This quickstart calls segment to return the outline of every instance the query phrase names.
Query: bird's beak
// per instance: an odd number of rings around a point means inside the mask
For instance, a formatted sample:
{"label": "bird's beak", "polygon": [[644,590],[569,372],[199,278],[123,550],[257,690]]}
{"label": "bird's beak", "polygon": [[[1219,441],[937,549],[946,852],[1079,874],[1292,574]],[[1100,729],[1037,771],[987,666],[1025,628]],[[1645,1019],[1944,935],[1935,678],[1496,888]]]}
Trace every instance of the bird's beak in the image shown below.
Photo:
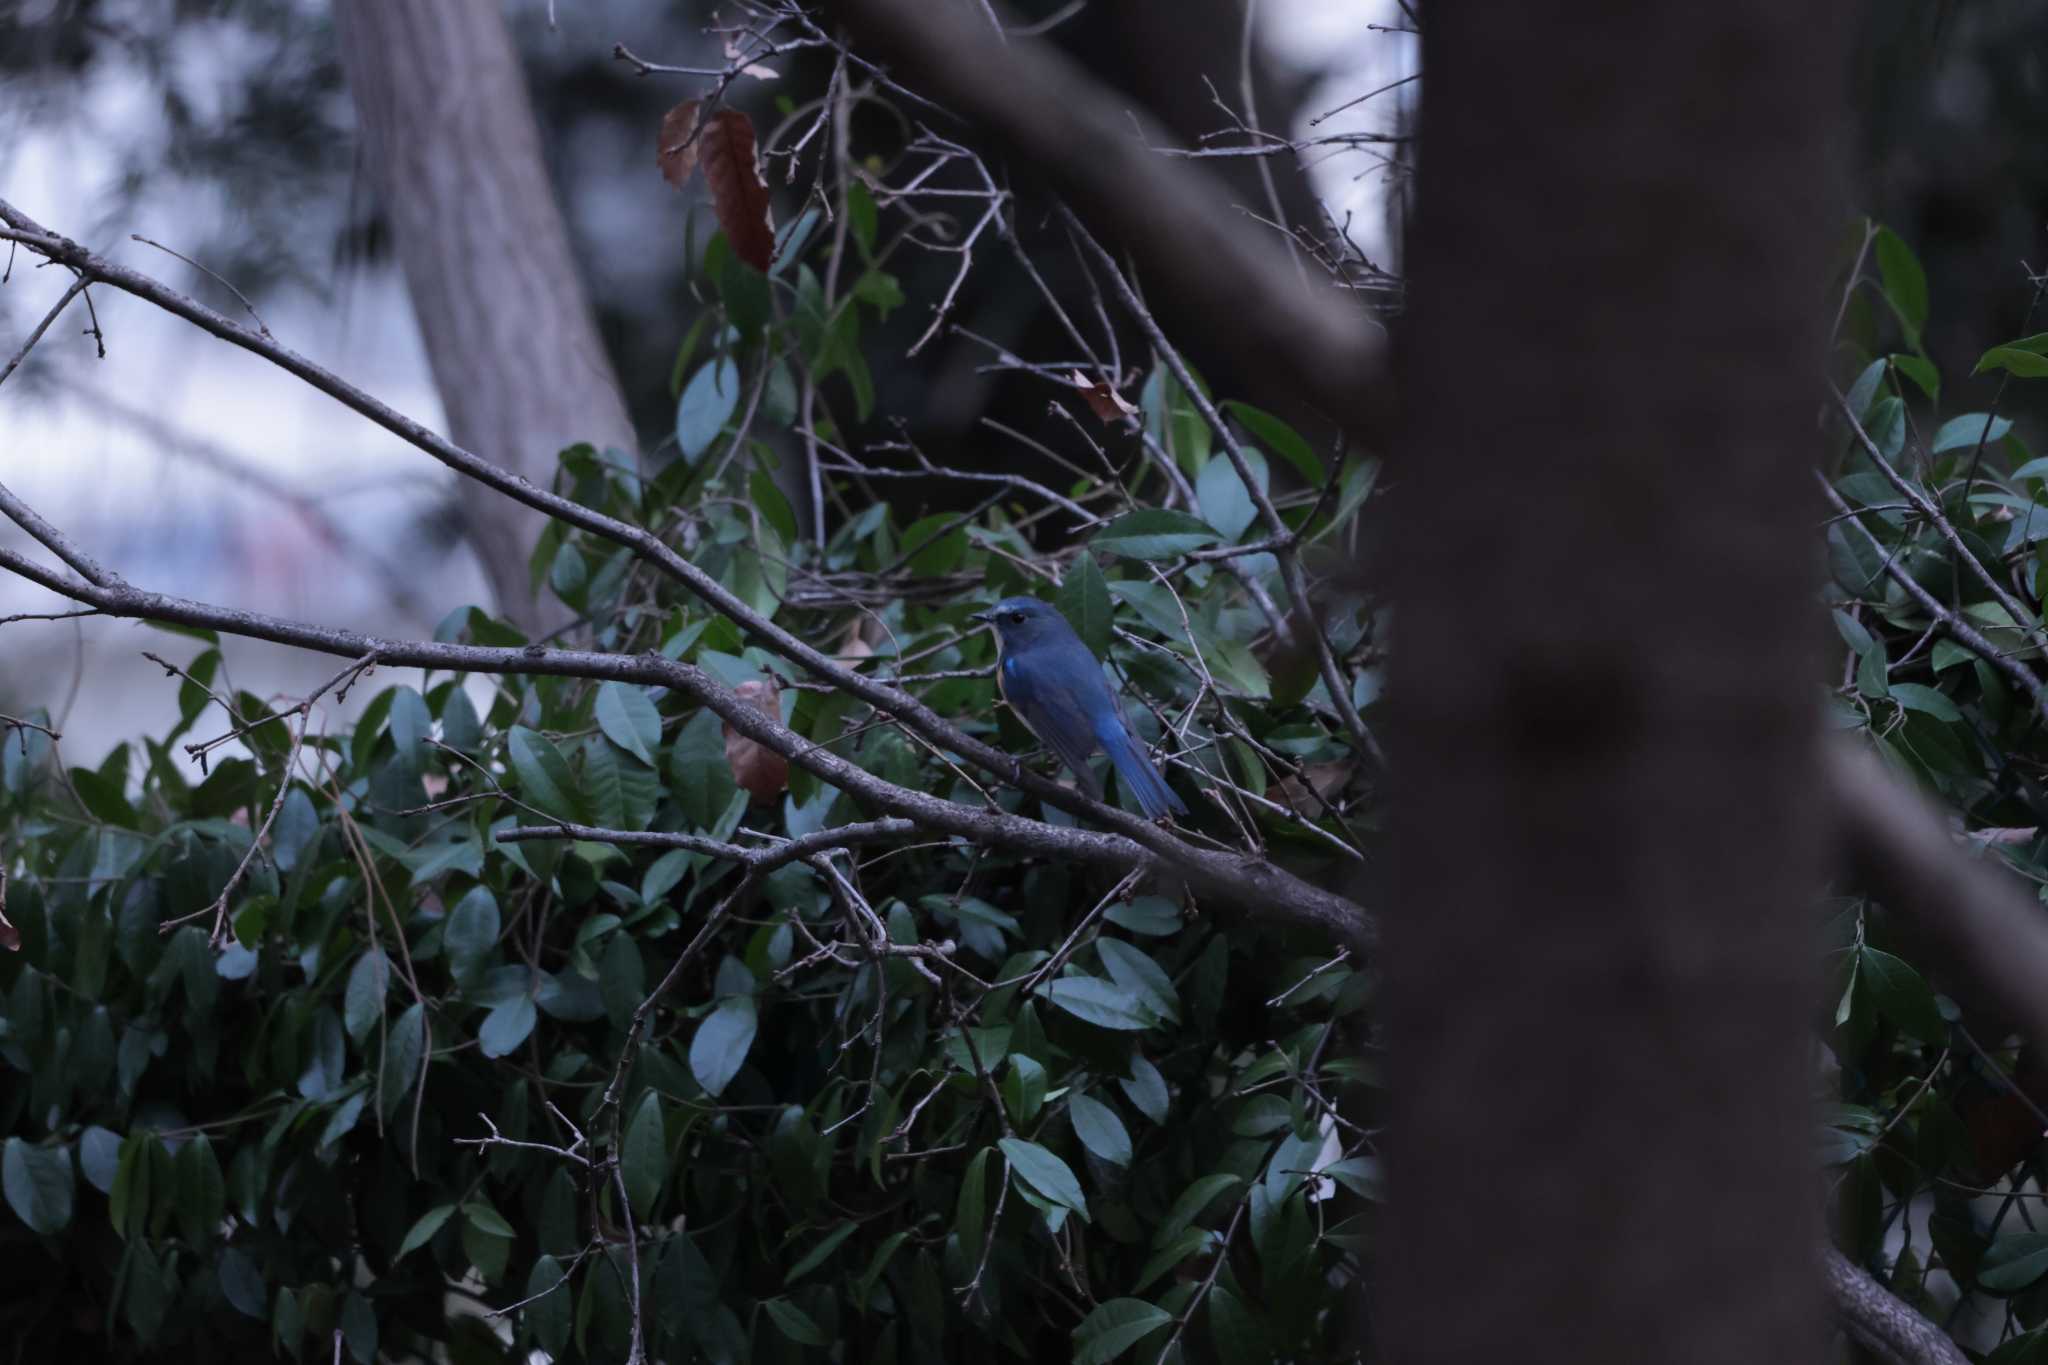
{"label": "bird's beak", "polygon": [[973,621],[984,623],[990,623],[993,621],[995,614],[993,610],[989,610],[970,614],[969,619]]}

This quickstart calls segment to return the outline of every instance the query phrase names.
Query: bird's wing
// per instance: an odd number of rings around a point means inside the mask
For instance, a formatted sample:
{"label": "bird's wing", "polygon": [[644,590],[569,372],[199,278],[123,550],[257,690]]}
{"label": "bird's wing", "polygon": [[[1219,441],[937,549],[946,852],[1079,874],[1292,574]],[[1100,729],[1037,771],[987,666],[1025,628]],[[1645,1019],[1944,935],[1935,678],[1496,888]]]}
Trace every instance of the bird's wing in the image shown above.
{"label": "bird's wing", "polygon": [[1086,762],[1098,746],[1097,729],[1090,712],[1097,706],[1114,704],[1101,678],[1100,665],[1077,640],[1071,649],[1057,644],[1042,644],[1025,655],[1009,654],[1003,662],[1005,696],[1036,736],[1050,748],[1093,796],[1100,793]]}

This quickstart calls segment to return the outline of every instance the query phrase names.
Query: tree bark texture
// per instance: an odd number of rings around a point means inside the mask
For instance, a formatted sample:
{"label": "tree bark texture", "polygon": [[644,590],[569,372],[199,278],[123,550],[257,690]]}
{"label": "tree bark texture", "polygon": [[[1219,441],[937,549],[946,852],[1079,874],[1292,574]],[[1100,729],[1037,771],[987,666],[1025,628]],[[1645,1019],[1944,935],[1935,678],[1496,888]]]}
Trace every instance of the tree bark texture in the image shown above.
{"label": "tree bark texture", "polygon": [[[335,8],[342,65],[358,112],[367,165],[390,224],[453,441],[544,486],[552,480],[559,449],[579,441],[634,451],[637,445],[616,376],[600,340],[550,182],[520,63],[498,6],[490,0],[345,0]],[[545,520],[540,514],[501,497],[463,498],[464,524],[506,615],[530,629],[547,617],[529,591],[528,556]]]}
{"label": "tree bark texture", "polygon": [[1839,89],[1841,3],[1433,5],[1426,12],[1418,217],[1409,233],[1412,314],[1402,344],[1401,518],[1390,561],[1398,603],[1390,749],[1398,780],[1385,936],[1390,1202],[1374,1334],[1386,1361],[1809,1362],[1822,1347],[1807,1030],[1818,999],[1816,891],[1823,875],[1816,714],[1815,506],[1809,492],[1830,207],[1820,201]]}

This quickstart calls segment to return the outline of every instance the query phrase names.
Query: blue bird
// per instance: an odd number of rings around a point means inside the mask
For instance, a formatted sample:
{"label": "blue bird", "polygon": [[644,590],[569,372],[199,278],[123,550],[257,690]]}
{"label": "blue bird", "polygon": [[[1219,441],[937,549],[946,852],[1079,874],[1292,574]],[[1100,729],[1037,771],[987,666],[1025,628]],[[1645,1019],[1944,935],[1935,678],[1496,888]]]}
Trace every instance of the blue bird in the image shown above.
{"label": "blue bird", "polygon": [[1180,798],[1169,788],[1126,723],[1121,709],[1104,679],[1100,662],[1052,605],[1033,598],[1013,596],[970,618],[993,625],[999,642],[998,682],[1005,700],[1036,737],[1052,749],[1091,797],[1101,800],[1102,792],[1086,761],[1095,751],[1104,751],[1149,820],[1188,812]]}

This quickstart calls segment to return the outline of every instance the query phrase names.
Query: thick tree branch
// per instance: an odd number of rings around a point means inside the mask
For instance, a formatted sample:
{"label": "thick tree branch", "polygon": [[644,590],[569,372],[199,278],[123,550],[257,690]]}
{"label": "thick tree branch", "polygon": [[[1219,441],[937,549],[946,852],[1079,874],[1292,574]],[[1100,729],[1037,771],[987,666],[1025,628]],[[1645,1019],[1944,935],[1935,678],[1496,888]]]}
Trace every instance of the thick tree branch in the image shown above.
{"label": "thick tree branch", "polygon": [[1169,295],[1184,316],[1249,377],[1275,391],[1300,392],[1355,436],[1376,436],[1386,424],[1388,389],[1379,335],[1364,313],[1334,289],[1303,295],[1282,248],[1261,236],[1229,202],[1214,181],[1152,153],[1131,126],[1127,109],[1056,49],[1038,39],[1005,43],[965,7],[914,0],[834,0],[828,8],[902,80],[991,132],[1077,204],[1086,219],[1133,251],[1152,290]]}
{"label": "thick tree branch", "polygon": [[[1164,869],[1218,905],[1266,920],[1309,928],[1342,944],[1368,950],[1377,942],[1376,926],[1359,906],[1253,856],[1193,848],[1163,830],[1081,797],[1082,808],[1100,823],[1134,824],[1142,837],[1070,828],[963,804],[891,784],[770,719],[703,669],[654,654],[630,655],[534,647],[502,648],[383,638],[148,592],[116,579],[107,584],[87,583],[48,569],[15,552],[0,547],[0,566],[106,614],[207,628],[354,659],[372,656],[383,665],[466,672],[568,676],[667,687],[711,709],[736,730],[781,754],[829,784],[890,814],[971,842],[1124,871],[1139,867]],[[0,485],[0,507],[27,509]],[[57,548],[74,553],[59,531],[46,527]]]}
{"label": "thick tree branch", "polygon": [[1858,1343],[1891,1365],[1968,1365],[1968,1359],[1945,1332],[1883,1287],[1875,1278],[1831,1247],[1824,1248],[1823,1272],[1836,1318]]}
{"label": "thick tree branch", "polygon": [[1875,755],[1845,742],[1827,752],[1826,775],[1839,820],[1843,851],[1856,876],[1905,926],[1949,980],[1968,992],[1969,1001],[2018,1031],[2037,1049],[2048,1050],[2048,952],[2048,913],[2022,883],[1982,857],[1973,857],[1954,842],[1945,813],[1894,777]]}

